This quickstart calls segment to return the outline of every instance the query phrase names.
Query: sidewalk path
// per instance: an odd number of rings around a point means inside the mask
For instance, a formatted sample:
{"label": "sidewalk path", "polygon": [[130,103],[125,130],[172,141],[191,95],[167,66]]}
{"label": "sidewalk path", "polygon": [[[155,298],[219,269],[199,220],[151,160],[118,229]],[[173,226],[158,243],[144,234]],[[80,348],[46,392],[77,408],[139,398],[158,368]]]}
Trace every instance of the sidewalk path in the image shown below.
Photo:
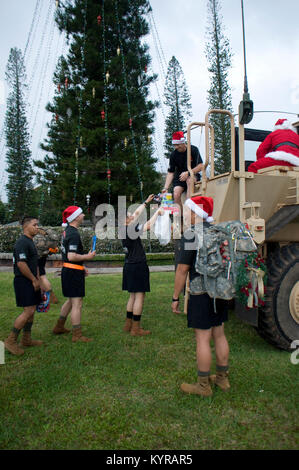
{"label": "sidewalk path", "polygon": [[[124,268],[120,267],[112,267],[110,268],[88,268],[88,272],[90,275],[97,274],[121,274]],[[150,273],[151,272],[174,272],[174,265],[167,265],[163,266],[149,266]],[[60,276],[61,268],[47,268],[46,271],[48,273],[52,273],[55,275]],[[13,272],[13,268],[9,266],[1,266],[0,269],[0,273],[3,272]]]}

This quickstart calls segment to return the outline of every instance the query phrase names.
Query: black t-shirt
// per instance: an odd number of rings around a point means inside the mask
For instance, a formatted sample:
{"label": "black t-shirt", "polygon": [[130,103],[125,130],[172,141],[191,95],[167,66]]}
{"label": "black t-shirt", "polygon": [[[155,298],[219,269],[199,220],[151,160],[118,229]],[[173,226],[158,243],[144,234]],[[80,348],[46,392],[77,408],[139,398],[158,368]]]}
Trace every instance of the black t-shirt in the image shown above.
{"label": "black t-shirt", "polygon": [[18,262],[26,262],[30,270],[35,277],[37,276],[38,256],[37,250],[35,245],[32,239],[23,234],[17,241],[14,247],[13,255],[13,259],[14,273],[16,277],[24,277],[19,269],[17,265]]}
{"label": "black t-shirt", "polygon": [[78,229],[72,226],[68,226],[62,235],[62,244],[61,249],[63,262],[74,264],[83,265],[83,261],[79,261],[73,262],[69,261],[67,254],[71,252],[79,254],[83,254],[83,247],[82,243]]}
{"label": "black t-shirt", "polygon": [[195,269],[196,256],[198,251],[199,245],[201,243],[200,239],[202,235],[201,229],[204,227],[208,227],[211,225],[207,222],[203,222],[202,226],[195,231],[194,225],[184,232],[183,236],[181,239],[179,247],[179,251],[177,259],[177,264],[185,264],[190,266],[189,276],[191,282],[195,277],[199,276]]}
{"label": "black t-shirt", "polygon": [[[179,175],[183,172],[188,171],[187,164],[187,149],[185,152],[181,152],[174,150],[170,156],[168,172],[175,173],[174,179],[178,179]],[[199,151],[197,147],[191,145],[191,169],[202,163],[202,159]]]}
{"label": "black t-shirt", "polygon": [[122,244],[126,255],[125,258],[125,263],[137,263],[146,262],[146,255],[140,238],[139,233],[142,233],[143,225],[137,224],[136,226],[132,225],[133,226],[124,226],[122,230],[123,234]]}

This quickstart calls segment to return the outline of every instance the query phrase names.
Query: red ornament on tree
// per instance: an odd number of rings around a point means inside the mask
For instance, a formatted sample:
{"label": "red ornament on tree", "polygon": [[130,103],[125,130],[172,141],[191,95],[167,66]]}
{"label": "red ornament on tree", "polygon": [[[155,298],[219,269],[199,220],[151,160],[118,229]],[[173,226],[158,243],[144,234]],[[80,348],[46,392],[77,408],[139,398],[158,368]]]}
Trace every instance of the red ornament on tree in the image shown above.
{"label": "red ornament on tree", "polygon": [[58,120],[58,114],[56,114],[55,117],[56,123]]}
{"label": "red ornament on tree", "polygon": [[68,86],[68,78],[66,78],[65,81],[65,87],[67,90]]}
{"label": "red ornament on tree", "polygon": [[111,177],[111,171],[109,168],[107,171],[107,178],[110,179]]}
{"label": "red ornament on tree", "polygon": [[101,112],[101,117],[104,122],[105,116],[105,112],[103,109]]}
{"label": "red ornament on tree", "polygon": [[61,86],[59,83],[57,87],[58,88],[58,92],[59,94],[61,90]]}
{"label": "red ornament on tree", "polygon": [[147,66],[146,64],[144,69],[145,73],[147,73]]}
{"label": "red ornament on tree", "polygon": [[100,25],[102,17],[100,16],[102,15],[98,15],[97,20],[98,25]]}
{"label": "red ornament on tree", "polygon": [[131,128],[132,124],[132,119],[130,117],[129,121],[129,125]]}

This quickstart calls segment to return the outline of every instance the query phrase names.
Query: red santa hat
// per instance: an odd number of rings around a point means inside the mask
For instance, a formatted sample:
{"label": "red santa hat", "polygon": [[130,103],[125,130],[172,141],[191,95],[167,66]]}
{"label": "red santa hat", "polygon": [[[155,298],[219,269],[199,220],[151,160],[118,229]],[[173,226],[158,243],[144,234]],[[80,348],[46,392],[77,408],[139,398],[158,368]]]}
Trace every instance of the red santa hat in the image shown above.
{"label": "red santa hat", "polygon": [[212,216],[213,210],[213,199],[210,197],[196,196],[186,200],[185,205],[191,210],[194,212],[204,220],[208,222],[213,222],[214,220]]}
{"label": "red santa hat", "polygon": [[293,127],[291,123],[286,119],[279,119],[275,124],[274,130],[286,130],[288,129],[293,130]]}
{"label": "red santa hat", "polygon": [[184,135],[185,134],[181,131],[176,131],[178,132],[174,132],[172,136],[172,144],[174,145],[178,145],[186,142]]}
{"label": "red santa hat", "polygon": [[80,207],[76,206],[69,206],[63,211],[62,215],[63,221],[62,226],[67,226],[68,223],[70,223],[76,219],[83,211]]}

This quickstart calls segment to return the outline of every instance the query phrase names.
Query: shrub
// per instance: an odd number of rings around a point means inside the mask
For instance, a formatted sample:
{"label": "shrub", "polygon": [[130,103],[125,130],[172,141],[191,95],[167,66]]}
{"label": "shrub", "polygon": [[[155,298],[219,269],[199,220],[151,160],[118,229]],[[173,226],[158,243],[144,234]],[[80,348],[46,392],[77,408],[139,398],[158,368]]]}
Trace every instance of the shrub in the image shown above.
{"label": "shrub", "polygon": [[[12,253],[16,241],[22,232],[20,226],[0,226],[0,253]],[[96,247],[97,253],[123,253],[122,242],[116,238],[115,240],[98,239]],[[143,241],[144,248],[147,253],[166,253],[174,251],[174,245],[173,241],[163,247],[157,240],[150,240],[148,239]],[[93,228],[87,227],[80,227],[79,230],[85,252],[88,252],[91,248],[94,232]],[[62,227],[52,227],[53,230],[60,234],[64,231]],[[117,238],[117,231],[116,236]]]}

